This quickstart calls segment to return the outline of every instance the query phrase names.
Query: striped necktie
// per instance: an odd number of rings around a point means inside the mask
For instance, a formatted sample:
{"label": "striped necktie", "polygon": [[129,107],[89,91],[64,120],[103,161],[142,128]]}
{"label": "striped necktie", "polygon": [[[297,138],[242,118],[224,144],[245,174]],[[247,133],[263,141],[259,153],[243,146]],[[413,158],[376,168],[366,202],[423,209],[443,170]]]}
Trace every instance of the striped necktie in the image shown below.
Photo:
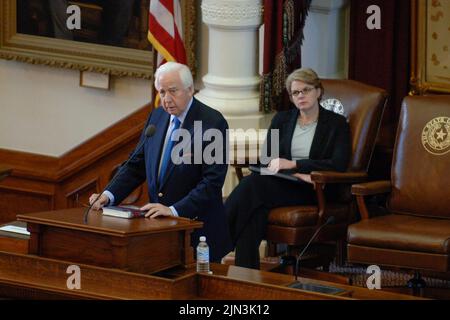
{"label": "striped necktie", "polygon": [[171,162],[171,154],[175,141],[172,140],[174,132],[178,129],[179,129],[181,123],[180,120],[176,117],[174,117],[173,122],[173,126],[168,138],[164,152],[160,169],[159,178],[159,185],[162,185],[163,179],[169,163],[170,160]]}

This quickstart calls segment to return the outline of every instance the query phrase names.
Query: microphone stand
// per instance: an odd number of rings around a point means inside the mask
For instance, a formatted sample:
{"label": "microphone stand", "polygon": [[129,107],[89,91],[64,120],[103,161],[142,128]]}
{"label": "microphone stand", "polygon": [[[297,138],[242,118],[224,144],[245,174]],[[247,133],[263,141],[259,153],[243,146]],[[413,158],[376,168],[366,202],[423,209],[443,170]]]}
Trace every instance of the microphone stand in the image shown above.
{"label": "microphone stand", "polygon": [[333,224],[335,222],[335,218],[334,216],[330,216],[325,223],[320,226],[315,232],[303,249],[299,255],[297,257],[295,267],[295,281],[297,281],[298,277],[298,271],[299,263],[300,259],[309,247],[314,239],[316,238],[322,229],[324,227],[329,224]]}
{"label": "microphone stand", "polygon": [[131,156],[122,164],[112,179],[103,190],[96,198],[89,207],[85,210],[83,219],[83,223],[87,225],[87,221],[88,215],[93,206],[99,199],[105,190],[106,190],[114,183],[117,178],[119,174],[120,170],[126,166],[130,160],[136,156],[138,150],[142,148],[147,138],[152,137],[156,130],[156,127],[152,124],[151,124],[146,128],[145,133],[145,137],[138,145],[135,149]]}

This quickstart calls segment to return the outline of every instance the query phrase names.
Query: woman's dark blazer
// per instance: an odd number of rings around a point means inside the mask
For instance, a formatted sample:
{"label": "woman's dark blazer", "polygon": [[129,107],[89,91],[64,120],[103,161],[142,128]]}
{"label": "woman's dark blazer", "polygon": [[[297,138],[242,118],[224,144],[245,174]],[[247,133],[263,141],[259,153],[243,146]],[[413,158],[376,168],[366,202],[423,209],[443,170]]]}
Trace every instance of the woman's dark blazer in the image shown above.
{"label": "woman's dark blazer", "polygon": [[[317,125],[310,151],[309,159],[297,160],[297,171],[300,173],[309,173],[312,171],[346,171],[351,154],[351,146],[350,129],[345,117],[323,108],[319,106],[319,116]],[[292,160],[291,149],[292,139],[300,110],[296,108],[286,111],[278,112],[274,117],[271,124],[270,129],[279,129],[279,136],[280,140],[279,149],[279,157]],[[269,130],[266,142],[270,143],[270,130]],[[270,147],[268,153],[270,156]]]}
{"label": "woman's dark blazer", "polygon": [[[289,180],[275,178],[254,173],[251,176],[245,177],[229,196],[225,204],[226,212],[228,216],[232,239],[235,246],[243,231],[250,224],[255,223],[254,227],[258,229],[257,234],[264,234],[262,223],[264,219],[251,220],[255,217],[266,217],[270,209],[283,206],[291,206],[311,204],[316,203],[316,195],[311,184],[307,183],[293,183]],[[310,151],[309,158],[297,161],[297,172],[306,173],[313,171],[346,171],[351,152],[350,131],[346,118],[320,107],[318,121]],[[292,139],[299,113],[297,108],[286,111],[278,112],[273,118],[270,128],[279,130],[279,140],[272,143],[279,143],[279,155],[271,154],[269,149],[266,155],[271,158],[278,157],[292,160],[291,149]],[[334,197],[335,191],[332,186],[325,188],[327,197]],[[271,130],[269,130],[266,142],[270,147]],[[261,156],[261,162],[265,161]]]}

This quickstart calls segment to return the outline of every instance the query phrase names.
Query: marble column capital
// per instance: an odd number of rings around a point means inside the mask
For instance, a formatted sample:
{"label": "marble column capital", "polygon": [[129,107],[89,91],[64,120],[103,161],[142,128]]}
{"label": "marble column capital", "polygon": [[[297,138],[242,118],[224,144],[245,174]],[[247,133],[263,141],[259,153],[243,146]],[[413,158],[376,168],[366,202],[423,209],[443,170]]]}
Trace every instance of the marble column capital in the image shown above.
{"label": "marble column capital", "polygon": [[254,28],[258,28],[263,22],[263,0],[203,0],[201,5],[202,11],[203,22],[211,26],[214,26],[231,29]]}

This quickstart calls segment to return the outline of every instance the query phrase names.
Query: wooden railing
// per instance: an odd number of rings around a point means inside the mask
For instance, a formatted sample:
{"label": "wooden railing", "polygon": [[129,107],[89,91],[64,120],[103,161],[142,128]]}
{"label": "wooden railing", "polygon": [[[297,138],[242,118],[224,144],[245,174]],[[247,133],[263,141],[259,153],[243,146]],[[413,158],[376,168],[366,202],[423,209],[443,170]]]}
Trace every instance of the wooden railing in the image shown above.
{"label": "wooden railing", "polygon": [[[79,207],[88,202],[88,198],[91,193],[102,191],[120,164],[125,160],[135,147],[152,106],[148,104],[132,114],[59,157],[54,157],[10,150],[0,149],[0,164],[12,169],[10,175],[0,182],[0,223],[15,220],[16,214],[22,213]],[[147,202],[147,190],[144,184],[132,193],[125,202],[130,203],[141,204]]]}

